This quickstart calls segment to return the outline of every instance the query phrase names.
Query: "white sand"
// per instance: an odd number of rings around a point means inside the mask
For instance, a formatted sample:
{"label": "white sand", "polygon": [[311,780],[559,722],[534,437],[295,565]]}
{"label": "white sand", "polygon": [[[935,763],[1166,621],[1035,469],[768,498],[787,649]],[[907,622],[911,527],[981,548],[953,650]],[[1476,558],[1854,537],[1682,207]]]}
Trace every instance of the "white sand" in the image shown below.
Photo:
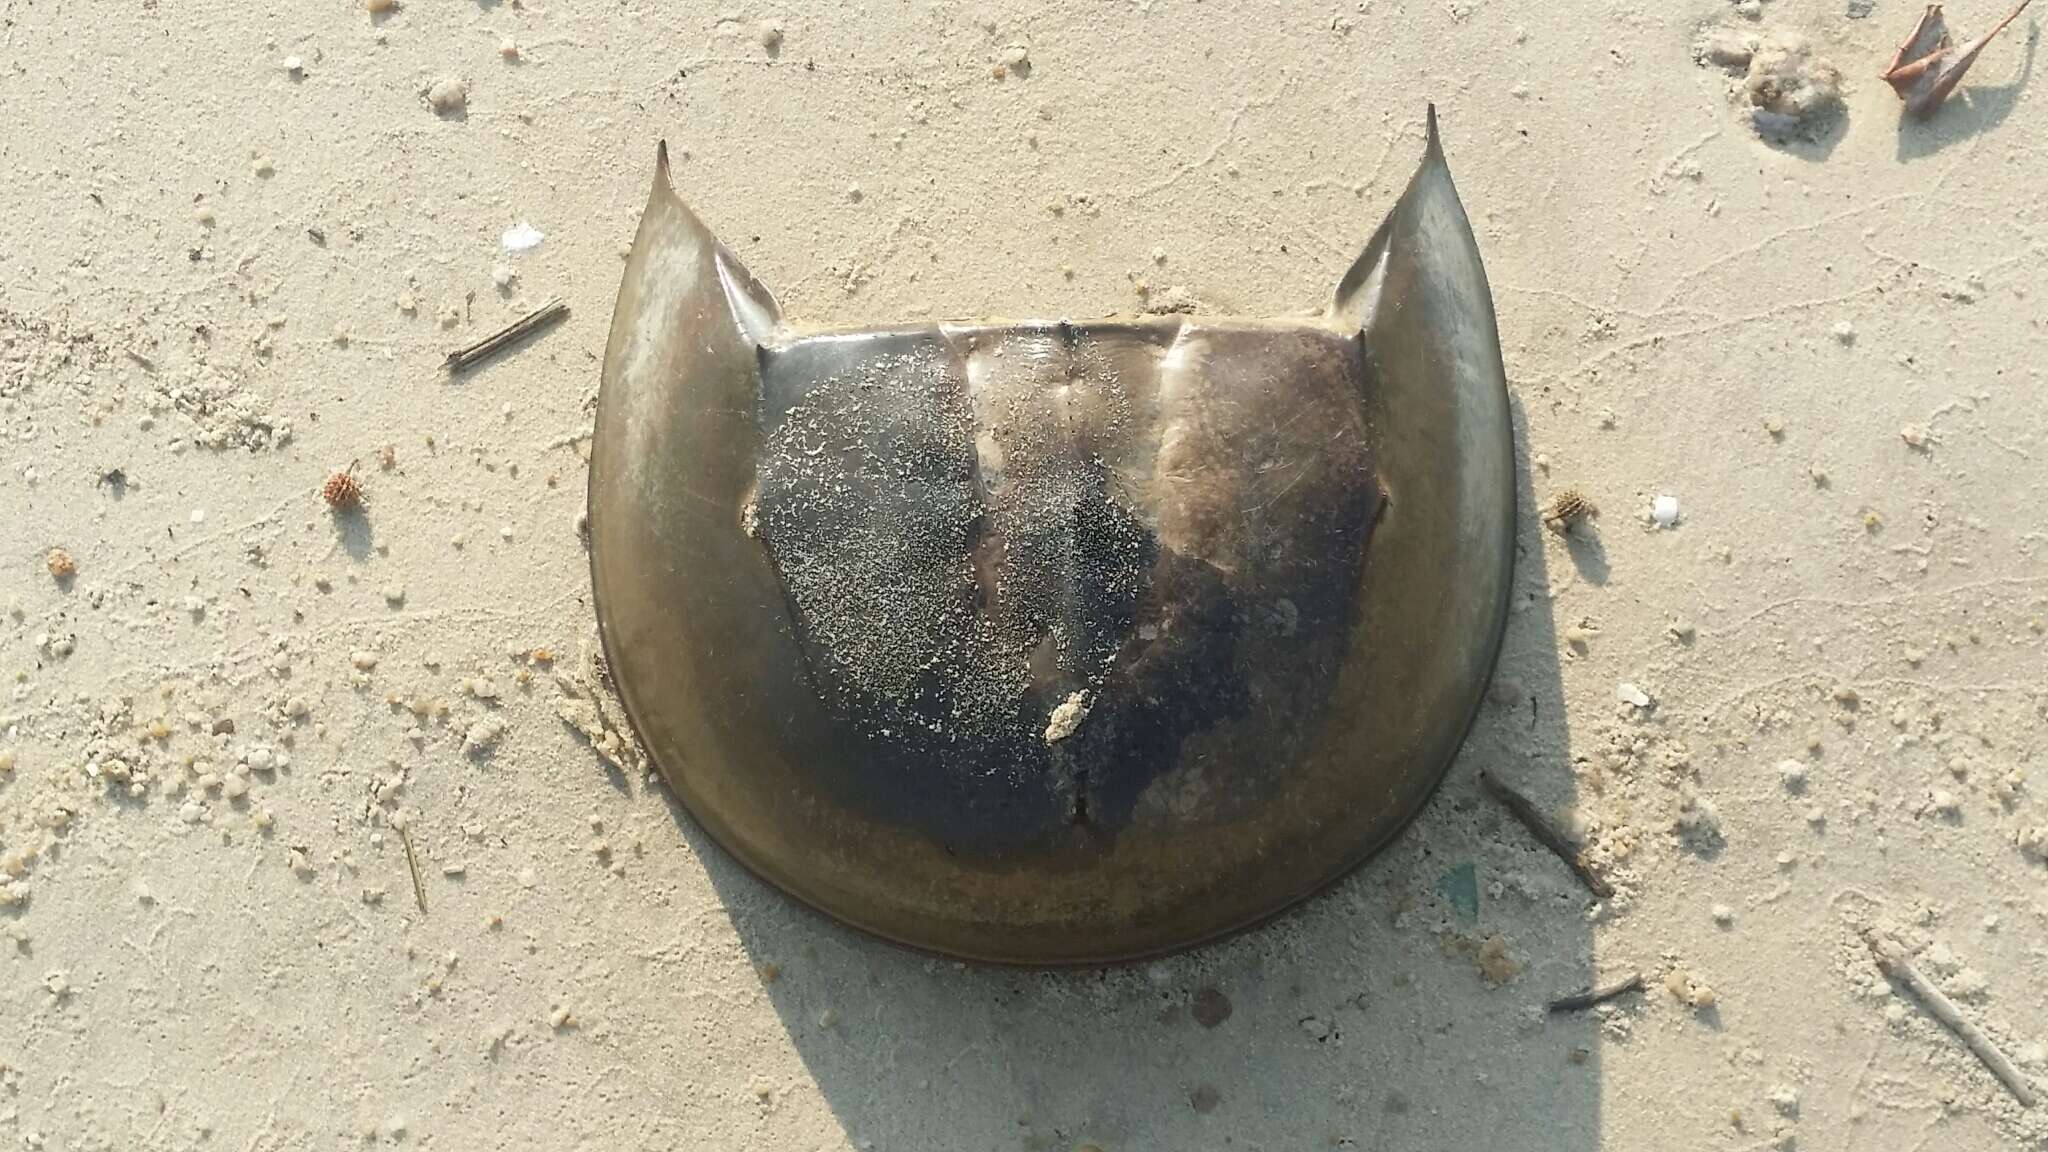
{"label": "white sand", "polygon": [[[834,14],[781,7],[410,1],[378,22],[357,2],[230,5],[0,2],[0,611],[0,1098],[0,1144],[31,1149],[562,1148],[1233,1149],[2046,1148],[2048,1132],[1914,1002],[1892,995],[1859,936],[1881,927],[2036,1080],[2048,1079],[2047,836],[2048,384],[2048,111],[2022,18],[1931,125],[1904,128],[1880,72],[1918,5],[1770,0],[1760,17],[1839,69],[1845,107],[1832,128],[1761,141],[1725,70],[1692,61],[1702,24],[1746,19],[1729,4],[1295,3],[881,4]],[[1148,966],[1052,974],[973,969],[907,954],[826,923],[737,872],[627,759],[614,767],[577,733],[609,738],[596,701],[565,695],[592,635],[578,518],[590,408],[620,263],[664,135],[684,193],[803,322],[1135,311],[1138,285],[1221,312],[1318,307],[1411,170],[1430,98],[1489,265],[1527,454],[1521,591],[1493,700],[1443,792],[1397,845],[1333,892],[1260,932]],[[1566,814],[1620,894],[1601,909],[1476,786],[1482,766]],[[441,356],[554,295],[574,314],[528,347],[451,384]],[[1545,1018],[1545,1001],[1637,969],[1649,990],[1588,1014]],[[1603,510],[1568,542],[1538,527],[1539,503],[1571,484]],[[318,499],[323,479],[356,461],[368,512],[338,525]],[[1949,17],[1972,36],[2004,8],[1957,0]],[[498,238],[524,220],[548,239],[508,256]],[[45,572],[52,546],[76,560],[68,587]],[[404,840],[415,847],[429,913],[416,908]],[[1661,494],[1682,503],[1674,528],[1648,525]]]}

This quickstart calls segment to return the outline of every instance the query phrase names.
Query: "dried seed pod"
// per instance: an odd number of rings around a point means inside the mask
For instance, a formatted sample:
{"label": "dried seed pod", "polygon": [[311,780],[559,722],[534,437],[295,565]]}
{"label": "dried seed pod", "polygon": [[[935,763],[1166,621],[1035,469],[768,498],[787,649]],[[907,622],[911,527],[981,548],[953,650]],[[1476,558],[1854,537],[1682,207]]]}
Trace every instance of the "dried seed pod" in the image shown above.
{"label": "dried seed pod", "polygon": [[1598,509],[1583,492],[1575,488],[1567,488],[1557,493],[1543,512],[1543,521],[1546,527],[1561,534],[1569,531],[1572,526],[1581,520],[1598,514]]}
{"label": "dried seed pod", "polygon": [[360,482],[355,475],[355,466],[353,462],[348,469],[335,472],[326,479],[321,490],[322,498],[331,510],[341,512],[359,509],[363,504],[363,490]]}

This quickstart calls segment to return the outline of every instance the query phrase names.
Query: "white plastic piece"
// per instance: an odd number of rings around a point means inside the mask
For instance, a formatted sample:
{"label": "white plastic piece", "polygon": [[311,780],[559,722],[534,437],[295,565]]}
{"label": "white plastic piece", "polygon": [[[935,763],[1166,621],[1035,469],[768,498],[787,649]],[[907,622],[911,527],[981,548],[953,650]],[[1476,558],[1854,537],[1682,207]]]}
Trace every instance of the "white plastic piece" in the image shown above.
{"label": "white plastic piece", "polygon": [[504,250],[509,253],[522,253],[532,250],[541,244],[546,235],[526,221],[521,221],[503,233],[501,240]]}

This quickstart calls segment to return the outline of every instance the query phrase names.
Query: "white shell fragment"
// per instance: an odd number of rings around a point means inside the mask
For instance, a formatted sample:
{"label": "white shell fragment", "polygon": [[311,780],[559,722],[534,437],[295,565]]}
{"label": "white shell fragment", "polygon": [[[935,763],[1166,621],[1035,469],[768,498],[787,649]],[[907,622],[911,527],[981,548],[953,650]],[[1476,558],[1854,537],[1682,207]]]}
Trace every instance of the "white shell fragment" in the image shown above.
{"label": "white shell fragment", "polygon": [[1654,498],[1652,509],[1652,518],[1658,527],[1667,528],[1673,527],[1679,517],[1679,504],[1676,496],[1660,495]]}
{"label": "white shell fragment", "polygon": [[1651,697],[1643,690],[1631,682],[1622,682],[1617,685],[1616,696],[1619,701],[1640,708],[1646,708],[1651,706],[1653,702]]}
{"label": "white shell fragment", "polygon": [[546,235],[526,221],[521,221],[504,232],[501,238],[502,248],[509,253],[523,253],[540,246]]}

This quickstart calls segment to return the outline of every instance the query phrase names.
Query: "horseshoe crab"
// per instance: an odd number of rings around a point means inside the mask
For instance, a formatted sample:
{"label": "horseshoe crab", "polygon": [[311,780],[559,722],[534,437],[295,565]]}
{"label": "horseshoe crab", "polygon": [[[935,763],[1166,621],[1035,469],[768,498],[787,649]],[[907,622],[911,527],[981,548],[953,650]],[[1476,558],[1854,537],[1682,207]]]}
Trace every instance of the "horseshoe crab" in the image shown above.
{"label": "horseshoe crab", "polygon": [[747,867],[804,903],[890,940],[965,958],[1037,964],[1119,961],[1178,949],[1261,921],[1343,875],[1394,837],[1430,795],[1464,738],[1497,655],[1512,572],[1514,495],[1509,407],[1492,301],[1476,244],[1445,162],[1432,107],[1422,165],[1319,316],[1295,320],[1183,318],[941,323],[819,332],[786,325],[771,294],[672,191],[664,149],[623,277],[606,352],[588,483],[590,549],[598,622],[612,678],[644,746],[694,819]]}

